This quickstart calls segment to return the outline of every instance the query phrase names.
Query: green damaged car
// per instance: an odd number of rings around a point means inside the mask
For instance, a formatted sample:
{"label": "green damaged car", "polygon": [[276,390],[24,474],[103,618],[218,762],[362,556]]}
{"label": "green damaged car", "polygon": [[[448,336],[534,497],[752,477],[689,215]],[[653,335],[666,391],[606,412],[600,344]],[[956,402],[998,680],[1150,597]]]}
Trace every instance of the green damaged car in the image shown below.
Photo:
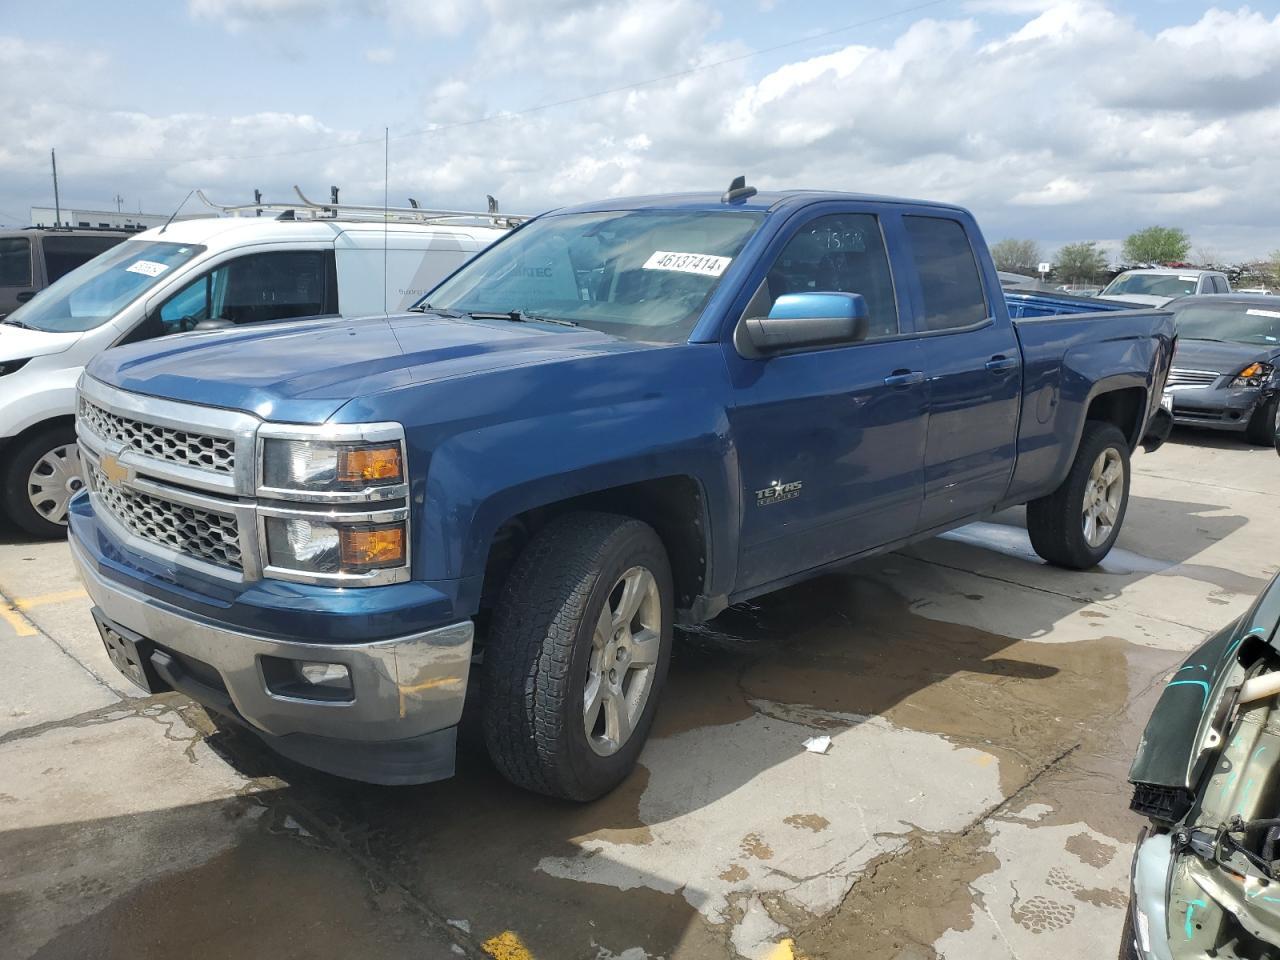
{"label": "green damaged car", "polygon": [[1121,960],[1183,960],[1188,957],[1251,960],[1280,957],[1280,632],[1280,580],[1278,576],[1245,614],[1194,651],[1167,684],[1146,728],[1128,777],[1135,787],[1131,807],[1150,821],[1140,834],[1133,865],[1131,901],[1120,951]]}

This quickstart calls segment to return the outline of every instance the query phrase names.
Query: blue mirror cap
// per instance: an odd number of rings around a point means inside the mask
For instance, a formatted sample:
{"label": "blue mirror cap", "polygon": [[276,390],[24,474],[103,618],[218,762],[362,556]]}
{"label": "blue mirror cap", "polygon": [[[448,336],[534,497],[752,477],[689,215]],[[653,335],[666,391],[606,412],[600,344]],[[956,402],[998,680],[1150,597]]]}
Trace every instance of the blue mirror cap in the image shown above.
{"label": "blue mirror cap", "polygon": [[869,317],[869,312],[863,295],[840,292],[812,292],[804,293],[784,294],[778,297],[768,315],[769,319],[809,319],[824,318],[857,319]]}

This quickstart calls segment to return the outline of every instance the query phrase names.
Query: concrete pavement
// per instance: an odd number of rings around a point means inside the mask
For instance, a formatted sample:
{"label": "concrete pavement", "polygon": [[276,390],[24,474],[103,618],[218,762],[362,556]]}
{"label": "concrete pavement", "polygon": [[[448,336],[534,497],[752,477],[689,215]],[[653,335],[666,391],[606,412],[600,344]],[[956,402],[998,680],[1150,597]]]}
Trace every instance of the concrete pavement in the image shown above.
{"label": "concrete pavement", "polygon": [[[392,790],[345,782],[291,765],[174,694],[142,698],[108,663],[62,543],[36,544],[0,531],[0,678],[0,941],[12,957],[494,957],[510,960],[689,958],[1025,958],[1111,956],[1117,946],[1136,819],[1127,812],[1126,768],[1155,696],[1184,653],[1243,609],[1275,572],[1280,464],[1273,450],[1182,432],[1158,454],[1136,457],[1131,506],[1118,549],[1099,570],[1069,574],[1034,559],[1018,511],[731,610],[678,647],[656,731],[636,774],[613,795],[591,806],[570,806],[516,791],[493,773],[472,730],[464,731],[458,777],[446,783]],[[822,732],[833,738],[826,755],[803,752],[804,739]]]}

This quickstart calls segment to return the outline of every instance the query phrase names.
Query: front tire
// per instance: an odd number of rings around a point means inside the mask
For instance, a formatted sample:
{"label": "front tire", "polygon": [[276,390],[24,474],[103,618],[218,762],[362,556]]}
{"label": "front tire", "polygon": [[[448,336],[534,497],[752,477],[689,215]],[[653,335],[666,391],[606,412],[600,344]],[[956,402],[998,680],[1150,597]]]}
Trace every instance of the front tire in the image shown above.
{"label": "front tire", "polygon": [[24,531],[42,539],[62,538],[66,536],[67,508],[70,500],[84,485],[74,426],[67,424],[52,426],[39,431],[16,444],[12,449],[0,480],[6,512],[14,523]]}
{"label": "front tire", "polygon": [[573,513],[553,521],[533,538],[512,567],[494,610],[482,667],[483,723],[487,747],[497,769],[513,783],[534,792],[579,801],[596,799],[611,790],[631,772],[649,732],[669,664],[674,614],[672,578],[666,551],[654,530],[638,520],[607,513]]}
{"label": "front tire", "polygon": [[1280,433],[1280,392],[1256,408],[1248,423],[1245,433],[1246,440],[1252,445],[1269,446],[1273,444]]}
{"label": "front tire", "polygon": [[1038,555],[1051,564],[1071,569],[1083,570],[1093,567],[1107,555],[1119,534],[1127,508],[1130,483],[1129,446],[1123,434],[1114,424],[1087,420],[1072,466],[1063,482],[1054,492],[1027,504],[1027,525],[1032,545]]}

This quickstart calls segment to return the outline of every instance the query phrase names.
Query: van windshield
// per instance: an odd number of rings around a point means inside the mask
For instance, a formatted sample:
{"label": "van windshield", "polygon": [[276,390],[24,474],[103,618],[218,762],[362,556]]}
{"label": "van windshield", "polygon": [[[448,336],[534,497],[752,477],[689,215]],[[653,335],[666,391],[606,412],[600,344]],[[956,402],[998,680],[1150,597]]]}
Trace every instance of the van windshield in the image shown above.
{"label": "van windshield", "polygon": [[6,317],[3,322],[48,332],[83,332],[100,326],[143,293],[168,277],[173,270],[205,250],[204,246],[132,239],[110,249],[73,270]]}
{"label": "van windshield", "polygon": [[633,340],[670,343],[686,339],[723,274],[762,221],[762,215],[754,212],[626,210],[591,213],[550,215],[534,221],[482,253],[434,290],[416,307],[473,314],[525,315],[569,322]]}

